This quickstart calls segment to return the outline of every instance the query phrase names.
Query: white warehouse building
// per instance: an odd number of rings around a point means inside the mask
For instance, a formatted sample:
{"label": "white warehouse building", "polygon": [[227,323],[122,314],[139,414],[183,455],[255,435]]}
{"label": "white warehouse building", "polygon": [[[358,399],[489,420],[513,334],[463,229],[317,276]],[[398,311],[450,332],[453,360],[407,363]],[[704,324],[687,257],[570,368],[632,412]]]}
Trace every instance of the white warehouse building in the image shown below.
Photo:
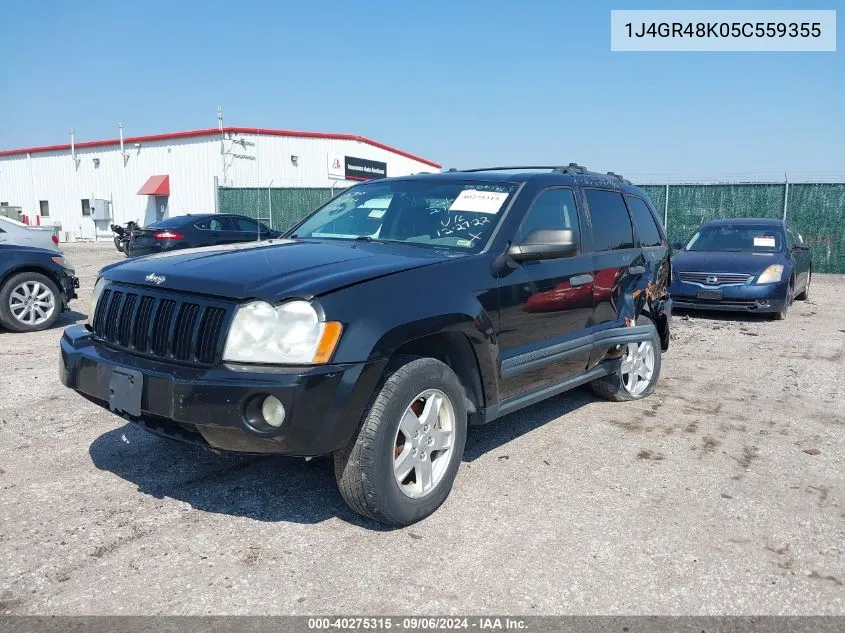
{"label": "white warehouse building", "polygon": [[0,207],[18,207],[30,224],[55,225],[62,242],[110,235],[109,225],[133,220],[146,225],[164,217],[190,213],[237,212],[256,217],[281,230],[343,188],[365,179],[439,171],[440,164],[356,135],[233,127],[224,127],[157,135],[0,151]]}

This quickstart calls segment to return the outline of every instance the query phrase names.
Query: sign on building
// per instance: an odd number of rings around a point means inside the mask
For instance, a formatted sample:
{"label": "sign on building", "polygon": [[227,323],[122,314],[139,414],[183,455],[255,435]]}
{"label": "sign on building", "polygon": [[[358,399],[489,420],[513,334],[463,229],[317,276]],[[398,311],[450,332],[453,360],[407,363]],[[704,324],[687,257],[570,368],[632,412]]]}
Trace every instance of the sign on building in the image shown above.
{"label": "sign on building", "polygon": [[352,180],[365,180],[383,178],[387,176],[387,164],[384,162],[376,161],[357,157],[329,154],[327,169],[329,179]]}

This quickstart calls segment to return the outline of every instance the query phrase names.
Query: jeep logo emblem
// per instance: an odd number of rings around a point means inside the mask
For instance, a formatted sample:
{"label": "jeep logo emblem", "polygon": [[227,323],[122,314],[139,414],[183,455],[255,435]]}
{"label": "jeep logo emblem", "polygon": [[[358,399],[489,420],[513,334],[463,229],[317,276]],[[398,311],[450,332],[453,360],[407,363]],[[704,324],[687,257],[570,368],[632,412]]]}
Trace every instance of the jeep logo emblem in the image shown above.
{"label": "jeep logo emblem", "polygon": [[153,283],[157,285],[161,285],[167,278],[164,276],[157,275],[154,273],[150,273],[145,277],[145,281]]}
{"label": "jeep logo emblem", "polygon": [[707,283],[712,285],[717,283],[718,279],[716,276],[709,276],[705,279]]}

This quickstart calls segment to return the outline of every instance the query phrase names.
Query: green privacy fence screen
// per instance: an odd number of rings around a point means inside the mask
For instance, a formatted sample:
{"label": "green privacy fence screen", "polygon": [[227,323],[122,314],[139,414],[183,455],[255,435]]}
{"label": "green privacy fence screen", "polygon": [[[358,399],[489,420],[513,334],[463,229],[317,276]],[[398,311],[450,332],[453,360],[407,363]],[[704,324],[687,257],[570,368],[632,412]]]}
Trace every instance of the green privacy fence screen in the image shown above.
{"label": "green privacy fence screen", "polygon": [[[264,219],[265,223],[270,224],[268,218],[272,218],[272,227],[278,230],[284,230],[331,198],[332,190],[327,188],[226,188],[220,187],[218,191],[218,210],[222,213],[237,213],[251,217]],[[340,192],[336,188],[335,193]]]}
{"label": "green privacy fence screen", "polygon": [[[712,219],[736,217],[783,217],[785,195],[787,219],[812,248],[814,271],[819,272],[845,273],[845,184],[818,183],[814,184],[752,183],[748,184],[673,184],[668,186],[668,210],[666,206],[667,185],[644,185],[640,187],[648,194],[661,220],[667,212],[666,228],[671,241],[682,241],[690,237],[701,223]],[[284,230],[328,200],[333,192],[328,188],[219,188],[219,212],[239,213],[258,218],[272,218],[273,228]]]}
{"label": "green privacy fence screen", "polygon": [[666,216],[666,229],[671,241],[684,241],[692,235],[701,223],[715,219],[737,217],[753,217],[782,218],[784,214],[784,200],[786,196],[786,218],[812,249],[814,272],[845,273],[845,184],[821,183],[806,184],[764,183],[742,184],[673,184],[668,186],[668,209],[666,205],[667,185],[644,185],[640,187],[648,194],[661,220]]}

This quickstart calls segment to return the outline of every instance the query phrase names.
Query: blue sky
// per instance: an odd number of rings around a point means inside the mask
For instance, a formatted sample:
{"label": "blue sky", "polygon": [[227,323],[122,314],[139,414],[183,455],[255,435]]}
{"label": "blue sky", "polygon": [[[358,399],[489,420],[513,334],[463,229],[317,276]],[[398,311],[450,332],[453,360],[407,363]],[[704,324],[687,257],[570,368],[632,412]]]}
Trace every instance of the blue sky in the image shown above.
{"label": "blue sky", "polygon": [[[733,2],[643,2],[486,1],[365,2],[179,1],[126,3],[88,0],[21,2],[5,0],[1,18],[9,34],[0,65],[0,148],[10,148],[68,142],[68,130],[75,127],[79,141],[116,137],[118,120],[125,123],[128,136],[216,126],[216,104],[223,104],[226,124],[362,134],[451,166],[578,162],[595,169],[656,177],[756,176],[780,174],[845,174],[845,51],[841,35],[837,53],[610,53],[610,8],[737,8]],[[837,8],[840,28],[845,2],[743,2],[740,8]]]}

